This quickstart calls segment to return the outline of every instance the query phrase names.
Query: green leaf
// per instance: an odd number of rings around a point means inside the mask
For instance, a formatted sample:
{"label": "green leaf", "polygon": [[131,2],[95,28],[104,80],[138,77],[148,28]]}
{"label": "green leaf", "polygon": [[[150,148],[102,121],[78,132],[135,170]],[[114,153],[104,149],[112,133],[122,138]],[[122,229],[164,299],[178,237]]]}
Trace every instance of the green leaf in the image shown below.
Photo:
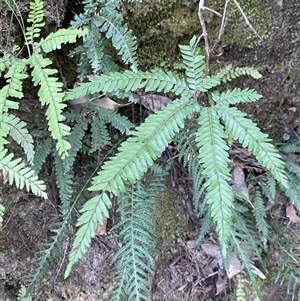
{"label": "green leaf", "polygon": [[234,204],[234,195],[229,185],[230,175],[228,167],[229,161],[228,147],[225,142],[226,136],[223,127],[220,123],[216,110],[212,108],[203,108],[199,117],[200,127],[196,134],[196,141],[199,148],[199,158],[203,168],[203,173],[206,177],[205,187],[207,192],[205,198],[205,202],[209,205],[212,218],[216,228],[223,258],[227,257],[228,253],[227,249],[231,234],[232,224],[232,208]]}

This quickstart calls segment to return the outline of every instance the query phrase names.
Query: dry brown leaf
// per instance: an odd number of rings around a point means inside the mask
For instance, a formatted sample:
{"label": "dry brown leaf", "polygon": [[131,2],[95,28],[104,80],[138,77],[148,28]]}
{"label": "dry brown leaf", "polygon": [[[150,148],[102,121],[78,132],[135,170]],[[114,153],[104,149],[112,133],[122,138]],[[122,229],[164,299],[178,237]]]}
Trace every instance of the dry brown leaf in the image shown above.
{"label": "dry brown leaf", "polygon": [[286,212],[286,217],[290,218],[289,219],[289,221],[288,226],[291,223],[298,223],[300,220],[300,219],[297,215],[296,211],[293,205],[291,203],[288,207],[287,205]]}
{"label": "dry brown leaf", "polygon": [[251,264],[250,265],[251,269],[253,273],[254,274],[258,276],[262,279],[266,279],[266,277],[258,268]]}
{"label": "dry brown leaf", "polygon": [[236,252],[232,252],[230,256],[229,267],[229,271],[227,273],[228,278],[230,279],[241,272],[243,269],[243,267],[241,263],[237,257],[236,254]]}
{"label": "dry brown leaf", "polygon": [[[248,189],[245,182],[245,175],[242,168],[237,166],[235,166],[232,171],[232,183],[233,183],[232,187],[236,189],[236,191],[240,193],[241,195],[245,197],[246,200],[250,202],[249,193]],[[251,202],[250,204],[252,205]]]}
{"label": "dry brown leaf", "polygon": [[96,101],[96,107],[100,107],[110,109],[114,109],[117,104],[117,103],[108,97],[104,97],[99,99]]}
{"label": "dry brown leaf", "polygon": [[216,284],[216,295],[217,295],[224,290],[227,284],[227,278],[226,271],[224,269],[220,268],[218,271],[218,276]]}
{"label": "dry brown leaf", "polygon": [[134,94],[133,97],[133,103],[141,103],[143,106],[152,111],[160,110],[160,109],[173,101],[167,97],[156,94],[148,94],[142,95]]}
{"label": "dry brown leaf", "polygon": [[107,224],[107,218],[104,214],[103,217],[103,222],[102,224],[98,224],[96,232],[96,235],[103,236],[107,235],[107,228],[106,230]]}

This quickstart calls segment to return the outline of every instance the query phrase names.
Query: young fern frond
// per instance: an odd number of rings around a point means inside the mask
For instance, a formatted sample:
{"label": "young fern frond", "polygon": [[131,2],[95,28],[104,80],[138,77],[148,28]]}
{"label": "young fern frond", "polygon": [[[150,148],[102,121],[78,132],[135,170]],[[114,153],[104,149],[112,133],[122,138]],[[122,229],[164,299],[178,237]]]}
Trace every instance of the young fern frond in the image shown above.
{"label": "young fern frond", "polygon": [[281,152],[286,153],[284,154],[295,153],[300,153],[300,143],[288,143],[286,144],[285,144],[279,148]]}
{"label": "young fern frond", "polygon": [[249,119],[245,118],[246,113],[243,113],[234,107],[220,106],[218,108],[218,113],[224,122],[226,127],[230,133],[232,133],[234,139],[240,142],[245,147],[249,149],[257,159],[265,168],[269,170],[276,180],[284,187],[288,188],[288,183],[287,178],[284,171],[284,164],[281,160],[280,155],[275,147],[269,142],[270,140],[267,135],[261,132],[253,122]]}
{"label": "young fern frond", "polygon": [[40,37],[41,29],[45,24],[43,21],[44,16],[43,9],[43,2],[39,0],[34,0],[34,2],[30,2],[29,5],[30,5],[30,9],[29,14],[27,20],[30,23],[32,23],[32,25],[26,28],[25,37],[25,42],[27,46],[31,45],[34,47],[36,46],[37,42],[34,40]]}
{"label": "young fern frond", "polygon": [[195,92],[198,91],[205,92],[214,87],[220,84],[220,80],[217,75],[213,76],[209,76],[203,77],[204,65],[205,67],[204,61],[204,57],[200,55],[200,50],[197,46],[197,41],[195,35],[191,40],[189,46],[182,45],[178,46],[180,47],[181,54],[183,58],[183,62],[186,68],[185,70],[186,76],[186,80],[190,89]]}
{"label": "young fern frond", "polygon": [[104,120],[98,115],[93,121],[91,126],[92,138],[92,143],[91,148],[88,153],[92,153],[98,150],[101,145],[110,145],[111,143],[111,138],[105,124]]}
{"label": "young fern frond", "polygon": [[236,222],[235,227],[235,231],[232,232],[231,237],[231,242],[236,252],[238,258],[243,265],[249,276],[253,287],[260,301],[264,300],[254,275],[251,269],[251,265],[253,265],[253,261],[251,259],[251,255],[247,249],[243,247],[243,246],[247,245],[247,241],[250,245],[251,241],[253,244],[253,238],[252,236],[248,234],[248,229],[244,226],[245,224],[243,221],[242,223],[240,218],[239,220],[241,222]]}
{"label": "young fern frond", "polygon": [[151,167],[151,176],[150,184],[144,185],[139,181],[129,190],[119,198],[119,206],[118,211],[121,217],[121,221],[117,225],[113,227],[112,231],[120,229],[120,236],[122,239],[122,246],[118,252],[114,255],[113,262],[117,261],[116,273],[117,281],[111,301],[128,300],[150,300],[151,295],[147,283],[147,278],[153,274],[154,270],[154,261],[153,257],[156,240],[152,233],[155,229],[154,217],[156,209],[157,195],[160,190],[164,188],[164,179],[169,169],[156,164]]}
{"label": "young fern frond", "polygon": [[200,127],[196,134],[196,139],[199,150],[199,158],[203,168],[203,173],[206,177],[205,187],[207,192],[205,198],[205,203],[207,203],[211,209],[211,215],[218,235],[221,251],[223,258],[227,258],[227,246],[231,236],[232,220],[232,208],[234,204],[234,195],[229,185],[230,175],[228,166],[229,162],[228,146],[225,142],[226,135],[222,126],[219,121],[219,118],[215,109],[213,108],[202,108],[200,115]]}
{"label": "young fern frond", "polygon": [[78,221],[77,226],[80,226],[75,238],[74,245],[69,257],[69,263],[64,276],[68,276],[74,263],[82,257],[90,243],[98,223],[102,223],[102,214],[108,216],[108,209],[112,205],[106,192],[107,190],[117,196],[125,191],[125,180],[134,183],[140,179],[147,170],[161,154],[174,137],[184,125],[184,121],[194,112],[198,109],[195,102],[185,98],[174,101],[162,109],[149,116],[144,123],[139,126],[136,130],[131,132],[132,136],[126,141],[122,143],[119,149],[119,153],[109,161],[105,162],[100,172],[93,179],[92,186],[88,189],[91,191],[103,191],[100,195],[91,199],[85,204],[81,210],[82,214]]}

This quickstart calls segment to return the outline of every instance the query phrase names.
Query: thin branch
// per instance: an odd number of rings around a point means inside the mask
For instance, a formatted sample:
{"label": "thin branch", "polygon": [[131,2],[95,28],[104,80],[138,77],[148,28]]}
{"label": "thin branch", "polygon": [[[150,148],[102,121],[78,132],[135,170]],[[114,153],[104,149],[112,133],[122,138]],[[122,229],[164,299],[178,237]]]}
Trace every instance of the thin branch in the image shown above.
{"label": "thin branch", "polygon": [[202,12],[205,8],[204,5],[204,1],[206,0],[200,0],[199,3],[198,12],[198,16],[202,29],[202,35],[199,37],[198,42],[203,36],[205,44],[206,61],[205,70],[204,74],[207,75],[209,72],[209,67],[210,53],[210,49],[208,41],[206,28],[204,19],[202,13]]}
{"label": "thin branch", "polygon": [[257,32],[251,24],[248,19],[243,10],[239,4],[237,0],[233,0],[236,6],[237,6],[241,13],[246,23],[258,38],[263,41],[263,39]]}
{"label": "thin branch", "polygon": [[218,41],[220,41],[225,29],[227,21],[228,7],[228,6],[230,2],[230,0],[226,0],[226,1],[223,12],[222,20],[221,25],[219,31],[218,37]]}

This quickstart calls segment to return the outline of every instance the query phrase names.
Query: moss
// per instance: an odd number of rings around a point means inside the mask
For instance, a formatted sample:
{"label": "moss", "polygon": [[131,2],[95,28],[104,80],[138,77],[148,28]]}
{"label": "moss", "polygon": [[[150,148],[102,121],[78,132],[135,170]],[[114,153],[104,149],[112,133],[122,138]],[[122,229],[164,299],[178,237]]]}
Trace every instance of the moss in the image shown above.
{"label": "moss", "polygon": [[127,19],[129,26],[132,30],[138,41],[138,57],[140,62],[150,68],[154,67],[158,67],[163,65],[169,68],[173,65],[174,61],[178,60],[179,52],[178,45],[188,41],[193,33],[199,33],[199,22],[197,16],[197,11],[195,5],[179,3],[174,0],[158,0],[152,1],[146,0],[141,3],[127,4]]}
{"label": "moss", "polygon": [[155,233],[154,233],[157,238],[164,240],[169,239],[173,239],[177,237],[183,237],[187,231],[187,224],[183,215],[178,209],[176,203],[178,201],[171,191],[167,190],[161,194],[158,199],[158,208],[157,213],[155,219],[156,224]]}

